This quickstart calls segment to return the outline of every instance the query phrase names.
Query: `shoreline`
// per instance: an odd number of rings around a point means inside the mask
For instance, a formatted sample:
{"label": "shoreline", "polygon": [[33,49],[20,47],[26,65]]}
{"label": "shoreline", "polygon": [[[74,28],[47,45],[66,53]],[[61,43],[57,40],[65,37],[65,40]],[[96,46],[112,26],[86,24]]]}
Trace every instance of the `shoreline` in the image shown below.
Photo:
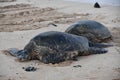
{"label": "shoreline", "polygon": [[107,2],[105,2],[101,1],[103,2],[97,1],[82,1],[72,0],[63,0],[66,1],[74,2],[78,3],[76,2],[81,3],[86,4],[84,3],[92,4],[93,5],[97,2],[101,5],[104,6],[112,6],[119,7],[120,6],[120,2],[117,2],[117,1],[113,3]]}

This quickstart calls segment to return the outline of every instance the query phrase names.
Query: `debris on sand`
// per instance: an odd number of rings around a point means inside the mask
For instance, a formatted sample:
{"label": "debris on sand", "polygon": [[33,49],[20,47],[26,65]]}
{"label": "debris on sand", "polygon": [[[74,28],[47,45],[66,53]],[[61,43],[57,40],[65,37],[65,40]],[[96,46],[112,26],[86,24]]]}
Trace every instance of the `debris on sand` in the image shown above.
{"label": "debris on sand", "polygon": [[26,67],[23,67],[21,68],[28,72],[35,71],[37,70],[37,68],[30,66]]}
{"label": "debris on sand", "polygon": [[83,67],[80,65],[76,65],[72,67],[78,68],[79,67]]}
{"label": "debris on sand", "polygon": [[98,2],[97,2],[94,4],[94,8],[101,8]]}

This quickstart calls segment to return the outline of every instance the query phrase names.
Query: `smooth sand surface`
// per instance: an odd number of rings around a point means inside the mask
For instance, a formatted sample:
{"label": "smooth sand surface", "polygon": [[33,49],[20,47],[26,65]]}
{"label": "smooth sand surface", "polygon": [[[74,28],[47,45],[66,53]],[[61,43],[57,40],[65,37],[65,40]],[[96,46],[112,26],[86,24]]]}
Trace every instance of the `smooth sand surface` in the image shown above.
{"label": "smooth sand surface", "polygon": [[[0,80],[120,80],[120,7],[106,6],[108,5],[102,5],[100,9],[95,8],[94,9],[92,4],[87,4],[71,2],[64,1],[58,0],[19,0],[16,2],[3,2],[5,3],[0,2]],[[16,57],[14,57],[8,54],[3,53],[2,50],[6,50],[10,48],[14,48],[23,49],[26,44],[28,43],[31,38],[40,33],[47,31],[59,31],[64,32],[66,28],[74,22],[80,20],[95,20],[105,25],[111,32],[113,36],[113,40],[110,42],[115,46],[107,48],[108,52],[109,53],[103,54],[91,55],[78,57],[78,61],[67,61],[57,64],[45,64],[36,60],[29,61],[25,62],[19,62]],[[27,66],[32,66],[37,68],[37,70],[33,72],[27,72],[22,69],[22,67],[29,67]],[[57,27],[56,27],[50,24],[53,23],[57,25]],[[74,67],[72,66],[77,66],[75,65],[81,65],[81,67]]]}

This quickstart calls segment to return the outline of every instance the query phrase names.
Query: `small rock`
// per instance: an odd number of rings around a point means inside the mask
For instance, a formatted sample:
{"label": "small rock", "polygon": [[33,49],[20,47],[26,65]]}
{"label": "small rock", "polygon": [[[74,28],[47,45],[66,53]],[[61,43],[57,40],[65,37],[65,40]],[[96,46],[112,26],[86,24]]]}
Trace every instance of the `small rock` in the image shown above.
{"label": "small rock", "polygon": [[53,23],[49,23],[48,25],[53,25],[51,26],[57,27],[57,25]]}
{"label": "small rock", "polygon": [[83,67],[80,65],[76,65],[72,67],[78,68],[79,67]]}
{"label": "small rock", "polygon": [[37,69],[37,68],[29,66],[30,67],[25,67],[27,68],[23,67],[21,68],[24,69],[24,70],[29,72],[32,71],[36,71]]}
{"label": "small rock", "polygon": [[98,2],[97,2],[94,4],[94,8],[101,8]]}
{"label": "small rock", "polygon": [[16,74],[18,74],[17,72]]}

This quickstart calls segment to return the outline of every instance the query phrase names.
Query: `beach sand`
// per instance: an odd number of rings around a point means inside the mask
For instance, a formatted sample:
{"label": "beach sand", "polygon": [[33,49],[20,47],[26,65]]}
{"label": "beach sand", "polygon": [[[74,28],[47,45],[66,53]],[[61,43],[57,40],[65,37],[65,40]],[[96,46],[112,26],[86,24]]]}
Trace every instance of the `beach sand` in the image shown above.
{"label": "beach sand", "polygon": [[[16,0],[18,1],[10,2],[3,2],[5,3],[0,2],[0,80],[120,80],[120,7],[115,6],[101,5],[101,8],[97,9],[98,8],[93,8],[93,4],[70,2],[59,0]],[[19,62],[16,57],[14,57],[8,54],[3,53],[2,50],[6,50],[10,48],[14,48],[23,49],[26,44],[28,43],[31,38],[40,33],[47,31],[59,31],[64,32],[66,28],[67,28],[74,22],[79,20],[95,20],[103,24],[109,29],[113,36],[113,40],[110,42],[115,46],[107,48],[108,52],[109,53],[104,54],[100,54],[85,56],[78,57],[78,61],[67,61],[57,64],[45,64],[36,60],[29,61],[25,62]],[[32,66],[37,68],[37,70],[33,72],[27,72],[22,69],[22,67],[29,67],[27,66]],[[57,25],[57,27],[56,27],[50,24],[53,23]],[[81,67],[74,67],[72,66],[77,66],[75,65],[81,65]]]}

